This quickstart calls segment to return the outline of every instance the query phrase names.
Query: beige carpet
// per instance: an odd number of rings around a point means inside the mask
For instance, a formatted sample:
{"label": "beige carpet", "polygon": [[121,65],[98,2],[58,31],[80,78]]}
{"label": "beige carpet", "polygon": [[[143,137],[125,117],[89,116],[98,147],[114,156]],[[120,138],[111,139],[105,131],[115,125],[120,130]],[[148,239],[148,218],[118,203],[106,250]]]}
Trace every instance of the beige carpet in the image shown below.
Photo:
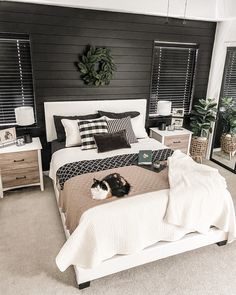
{"label": "beige carpet", "polygon": [[[218,295],[223,294],[236,295],[236,242],[224,247],[213,245],[165,259],[100,279],[92,282],[90,288],[81,291],[76,288],[75,276],[72,268],[63,273],[57,269],[54,260],[60,248],[65,240],[60,218],[57,209],[50,180],[46,176],[45,180],[46,188],[45,192],[40,192],[38,188],[29,188],[6,193],[6,197],[0,201],[0,295],[7,295],[13,294],[22,295],[53,294],[68,295],[78,294],[95,295],[114,295],[118,294],[127,295],[142,295],[147,294],[170,295],[202,295],[211,294]],[[236,205],[236,175],[220,168],[221,173],[227,178],[228,184]],[[216,165],[211,163],[212,167]]]}

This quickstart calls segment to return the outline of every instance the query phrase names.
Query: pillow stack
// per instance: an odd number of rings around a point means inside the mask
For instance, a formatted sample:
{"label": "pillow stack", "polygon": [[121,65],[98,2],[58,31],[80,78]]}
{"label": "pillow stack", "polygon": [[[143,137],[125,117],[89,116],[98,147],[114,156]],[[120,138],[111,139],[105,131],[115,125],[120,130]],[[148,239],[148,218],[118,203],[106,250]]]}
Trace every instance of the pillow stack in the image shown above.
{"label": "pillow stack", "polygon": [[148,136],[144,127],[143,117],[140,113],[135,111],[118,113],[98,111],[98,114],[92,114],[84,116],[71,116],[67,117],[59,116],[54,116],[54,120],[58,141],[65,141],[66,147],[81,146],[82,151],[97,148],[98,152],[102,152],[124,148],[130,148],[132,143],[136,143],[138,138],[146,138]]}

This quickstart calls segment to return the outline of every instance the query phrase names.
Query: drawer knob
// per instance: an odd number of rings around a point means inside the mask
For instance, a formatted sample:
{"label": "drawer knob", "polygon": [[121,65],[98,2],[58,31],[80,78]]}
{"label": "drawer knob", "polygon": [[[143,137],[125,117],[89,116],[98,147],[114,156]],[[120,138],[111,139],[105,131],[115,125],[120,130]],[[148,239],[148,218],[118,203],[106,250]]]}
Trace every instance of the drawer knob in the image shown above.
{"label": "drawer knob", "polygon": [[14,160],[14,162],[22,162],[26,159],[21,159],[19,160]]}
{"label": "drawer knob", "polygon": [[181,141],[173,141],[174,144],[181,143]]}
{"label": "drawer knob", "polygon": [[26,176],[20,176],[15,178],[17,179],[15,180],[26,179]]}

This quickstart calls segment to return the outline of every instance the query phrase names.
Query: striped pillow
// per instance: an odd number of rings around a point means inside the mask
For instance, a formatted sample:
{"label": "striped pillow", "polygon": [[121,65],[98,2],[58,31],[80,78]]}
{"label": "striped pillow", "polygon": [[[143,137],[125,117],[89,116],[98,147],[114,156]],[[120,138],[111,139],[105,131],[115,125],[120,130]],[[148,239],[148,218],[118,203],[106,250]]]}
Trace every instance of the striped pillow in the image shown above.
{"label": "striped pillow", "polygon": [[108,133],[107,125],[107,121],[104,119],[96,119],[98,120],[84,121],[80,121],[78,122],[81,139],[82,145],[81,149],[84,150],[93,149],[97,148],[94,138],[94,134]]}
{"label": "striped pillow", "polygon": [[130,117],[126,117],[126,118],[110,120],[107,121],[107,126],[109,134],[110,133],[114,133],[122,130],[126,130],[126,135],[129,143],[134,143],[139,141],[137,139],[132,128],[131,119]]}

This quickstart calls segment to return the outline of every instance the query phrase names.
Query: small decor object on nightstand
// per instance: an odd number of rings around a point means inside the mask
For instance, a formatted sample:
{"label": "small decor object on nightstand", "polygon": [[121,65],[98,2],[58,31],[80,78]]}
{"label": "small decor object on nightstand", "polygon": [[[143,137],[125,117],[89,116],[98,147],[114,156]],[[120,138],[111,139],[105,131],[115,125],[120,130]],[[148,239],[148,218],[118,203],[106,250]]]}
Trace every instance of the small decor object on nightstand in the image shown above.
{"label": "small decor object on nightstand", "polygon": [[152,150],[141,150],[139,151],[138,164],[141,165],[151,165],[152,163]]}
{"label": "small decor object on nightstand", "polygon": [[173,108],[172,111],[172,116],[177,117],[184,117],[184,108]]}
{"label": "small decor object on nightstand", "polygon": [[9,128],[1,130],[0,131],[0,147],[3,147],[11,144],[15,144],[16,138],[16,130],[14,126],[13,128]]}
{"label": "small decor object on nightstand", "polygon": [[182,128],[183,124],[183,118],[178,117],[176,118],[172,118],[171,123],[171,125],[175,127],[174,129],[178,129]]}
{"label": "small decor object on nightstand", "polygon": [[[35,123],[34,112],[33,107],[27,106],[21,106],[23,107],[19,107],[15,108],[15,112],[16,120],[17,125],[27,127],[32,125]],[[27,131],[25,127],[24,142],[26,143],[30,143],[32,142],[32,138],[29,132],[27,134]]]}
{"label": "small decor object on nightstand", "polygon": [[19,147],[24,145],[25,144],[24,139],[24,138],[22,135],[21,137],[17,137],[16,141],[16,145]]}

